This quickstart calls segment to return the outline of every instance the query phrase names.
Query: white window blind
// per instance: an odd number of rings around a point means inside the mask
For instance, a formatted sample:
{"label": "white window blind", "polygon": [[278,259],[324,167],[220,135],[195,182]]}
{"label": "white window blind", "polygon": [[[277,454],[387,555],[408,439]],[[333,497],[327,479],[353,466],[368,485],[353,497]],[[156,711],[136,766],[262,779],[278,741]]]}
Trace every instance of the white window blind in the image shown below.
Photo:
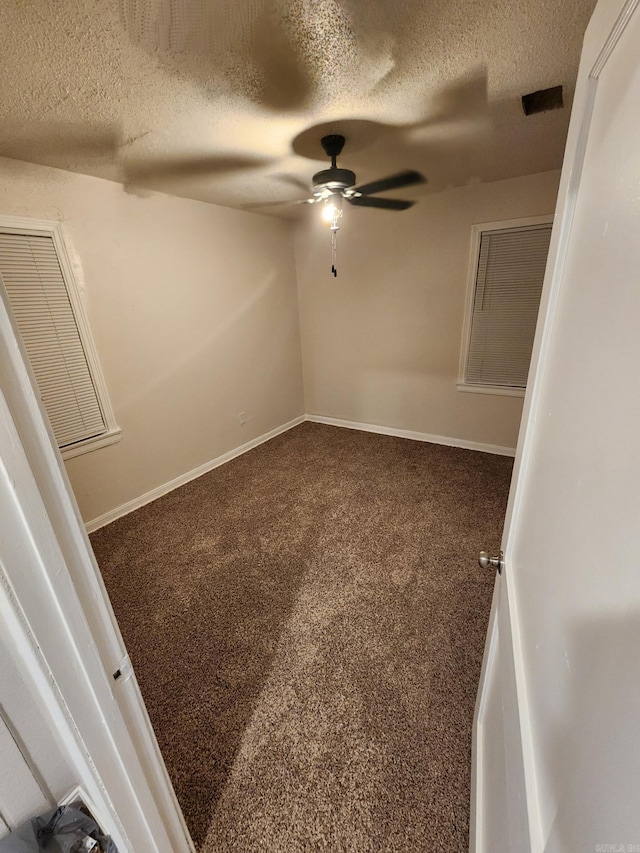
{"label": "white window blind", "polygon": [[107,429],[60,264],[52,237],[19,233],[0,233],[0,271],[56,440],[61,448],[104,434]]}
{"label": "white window blind", "polygon": [[469,344],[464,381],[469,384],[515,388],[525,388],[531,355],[552,227],[551,223],[486,231],[481,236]]}

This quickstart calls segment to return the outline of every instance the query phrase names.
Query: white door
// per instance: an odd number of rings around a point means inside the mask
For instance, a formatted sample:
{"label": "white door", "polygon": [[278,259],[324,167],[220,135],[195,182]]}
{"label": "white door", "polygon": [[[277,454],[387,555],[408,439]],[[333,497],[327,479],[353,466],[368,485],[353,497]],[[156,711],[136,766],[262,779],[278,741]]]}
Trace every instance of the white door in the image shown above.
{"label": "white door", "polygon": [[193,847],[164,767],[140,693],[121,639],[69,485],[10,314],[8,302],[0,282],[0,838],[24,819],[57,804],[74,787],[81,786],[96,810],[96,816],[123,853],[191,853]]}
{"label": "white door", "polygon": [[52,731],[39,711],[37,700],[30,692],[21,672],[20,662],[14,659],[14,637],[7,614],[6,589],[0,584],[0,754],[2,758],[0,774],[0,838],[29,818],[55,807],[57,802],[74,787],[75,780],[73,772]]}
{"label": "white door", "polygon": [[497,581],[475,719],[471,849],[478,852],[503,851],[541,853],[617,851],[640,851],[640,23],[640,0],[600,0],[586,34],[570,129],[534,353],[503,540],[504,567]]}

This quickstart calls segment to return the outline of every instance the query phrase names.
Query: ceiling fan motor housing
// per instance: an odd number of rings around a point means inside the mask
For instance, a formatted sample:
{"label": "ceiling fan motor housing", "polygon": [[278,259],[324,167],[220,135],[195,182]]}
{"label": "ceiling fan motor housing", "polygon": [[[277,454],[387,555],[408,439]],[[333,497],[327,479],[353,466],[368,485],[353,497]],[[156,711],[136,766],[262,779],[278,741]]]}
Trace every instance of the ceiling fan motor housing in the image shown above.
{"label": "ceiling fan motor housing", "polygon": [[331,168],[319,172],[314,175],[312,181],[315,195],[331,193],[338,191],[343,191],[355,185],[356,179],[355,173],[350,170],[338,168],[336,164],[336,158],[342,151],[345,141],[345,137],[338,134],[331,134],[321,138],[321,144],[325,152],[331,159]]}
{"label": "ceiling fan motor housing", "polygon": [[354,172],[347,169],[335,168],[331,168],[318,172],[312,178],[314,190],[319,190],[326,189],[335,190],[346,189],[355,185],[356,181],[356,176]]}

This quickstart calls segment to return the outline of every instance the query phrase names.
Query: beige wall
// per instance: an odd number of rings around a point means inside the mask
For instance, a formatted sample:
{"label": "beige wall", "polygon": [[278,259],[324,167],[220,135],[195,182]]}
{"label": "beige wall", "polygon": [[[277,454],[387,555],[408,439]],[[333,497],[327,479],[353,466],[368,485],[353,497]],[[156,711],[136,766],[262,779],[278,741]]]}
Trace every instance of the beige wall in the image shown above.
{"label": "beige wall", "polygon": [[[295,260],[290,222],[158,194],[139,197],[125,193],[120,184],[0,158],[0,214],[61,220],[84,287],[85,302],[122,438],[118,444],[68,460],[67,467],[85,521],[92,520],[296,417],[304,412],[502,446],[515,446],[522,399],[456,392],[471,224],[552,212],[560,173],[553,172],[484,185],[476,185],[422,198],[416,208],[401,214],[348,208],[339,237],[338,278],[330,276],[330,236],[310,209],[295,230]],[[238,423],[240,410],[253,415],[245,425]]]}
{"label": "beige wall", "polygon": [[471,224],[553,213],[557,194],[559,171],[492,183],[474,185],[424,197],[410,210],[403,213],[347,208],[338,238],[338,278],[331,276],[330,235],[313,210],[296,228],[296,256],[307,413],[507,447],[515,447],[523,399],[456,391],[466,290]]}
{"label": "beige wall", "polygon": [[[122,437],[120,443],[68,460],[67,469],[85,521],[93,519],[304,413],[293,243],[290,224],[270,218],[158,194],[142,198],[125,193],[120,184],[0,158],[0,214],[61,220],[73,254],[82,268],[87,312]],[[243,427],[239,422],[240,410],[254,415]]]}

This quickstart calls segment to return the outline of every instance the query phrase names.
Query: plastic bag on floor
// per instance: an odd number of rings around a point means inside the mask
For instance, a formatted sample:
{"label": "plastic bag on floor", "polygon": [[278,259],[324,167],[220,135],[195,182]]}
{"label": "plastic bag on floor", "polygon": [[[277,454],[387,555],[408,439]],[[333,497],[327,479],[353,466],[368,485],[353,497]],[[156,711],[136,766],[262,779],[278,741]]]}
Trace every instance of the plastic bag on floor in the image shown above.
{"label": "plastic bag on floor", "polygon": [[96,822],[79,810],[69,806],[62,806],[29,821],[0,841],[0,853],[39,853],[43,851],[50,853],[118,853],[116,846],[108,836],[102,835]]}

